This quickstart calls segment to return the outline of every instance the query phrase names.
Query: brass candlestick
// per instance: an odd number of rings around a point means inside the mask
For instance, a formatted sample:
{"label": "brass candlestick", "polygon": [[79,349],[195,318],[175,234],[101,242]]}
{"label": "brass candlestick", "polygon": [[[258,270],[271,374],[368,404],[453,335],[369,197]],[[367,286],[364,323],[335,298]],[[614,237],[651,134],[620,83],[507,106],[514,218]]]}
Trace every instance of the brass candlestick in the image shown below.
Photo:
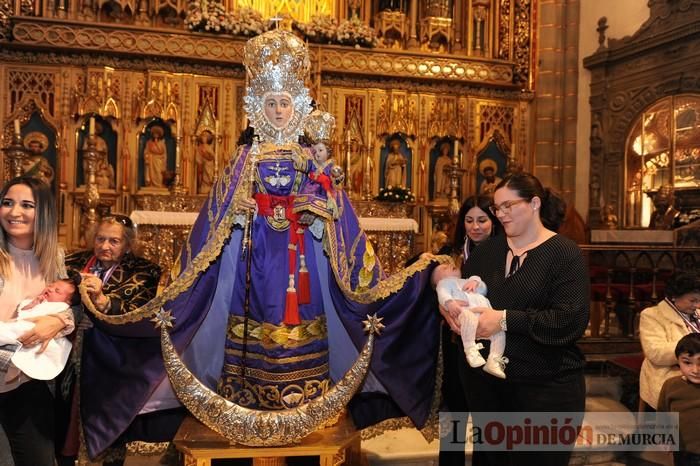
{"label": "brass candlestick", "polygon": [[460,153],[457,147],[457,142],[455,142],[455,150],[453,154],[451,165],[449,167],[450,187],[449,204],[449,209],[450,215],[455,216],[459,213],[460,205],[459,194],[459,182],[466,170],[460,167],[461,160]]}
{"label": "brass candlestick", "polygon": [[22,176],[24,163],[28,156],[28,152],[22,144],[22,138],[19,132],[15,131],[10,145],[2,149],[5,153],[5,157],[9,164],[9,172],[14,177]]}
{"label": "brass candlestick", "polygon": [[96,181],[96,172],[98,162],[106,155],[104,150],[97,150],[97,138],[94,132],[94,124],[91,119],[90,131],[87,140],[87,147],[83,152],[84,159],[87,163],[87,173],[86,188],[83,203],[85,209],[87,220],[84,225],[89,228],[97,223],[97,208],[100,202],[100,195]]}

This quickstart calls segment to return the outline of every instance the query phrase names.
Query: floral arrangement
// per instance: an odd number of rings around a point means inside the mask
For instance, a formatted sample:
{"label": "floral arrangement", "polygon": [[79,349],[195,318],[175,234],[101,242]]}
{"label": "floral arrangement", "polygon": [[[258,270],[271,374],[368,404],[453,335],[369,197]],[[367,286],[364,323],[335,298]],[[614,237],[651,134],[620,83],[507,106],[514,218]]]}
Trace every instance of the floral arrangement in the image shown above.
{"label": "floral arrangement", "polygon": [[378,201],[397,202],[415,202],[415,198],[414,194],[410,190],[410,189],[399,186],[388,186],[385,188],[380,188],[379,194],[373,199]]}
{"label": "floral arrangement", "polygon": [[261,34],[269,29],[269,23],[265,21],[261,14],[252,8],[243,8],[237,9],[233,12],[227,12],[220,1],[194,0],[189,3],[187,15],[184,22],[187,28],[192,31],[216,32],[215,33],[223,32],[238,36],[247,36],[251,37]]}
{"label": "floral arrangement", "polygon": [[339,23],[332,17],[328,15],[314,15],[308,23],[295,22],[292,27],[303,35],[309,42],[348,45],[358,47],[375,47],[378,42],[376,31],[361,21],[358,16],[354,16],[349,20],[344,20]]}
{"label": "floral arrangement", "polygon": [[336,41],[338,25],[337,20],[329,15],[322,14],[324,15],[316,15],[312,16],[310,22],[306,23],[295,21],[292,28],[302,34],[309,42],[316,43],[326,43],[330,44]]}
{"label": "floral arrangement", "polygon": [[378,43],[376,31],[360,20],[358,16],[354,15],[351,19],[342,21],[337,28],[337,42],[343,45],[353,45],[356,47],[366,46],[364,47],[375,47]]}
{"label": "floral arrangement", "polygon": [[[271,23],[265,20],[259,12],[249,7],[238,8],[232,12],[227,12],[221,0],[190,0],[186,17],[184,22],[189,31],[196,31],[218,33],[226,33],[236,36],[243,36],[250,37],[258,35],[270,29]],[[379,43],[374,29],[365,24],[356,16],[338,23],[335,18],[328,15],[314,15],[308,23],[294,22],[292,27],[307,40],[313,43],[321,43],[347,45],[358,47],[374,47]]]}

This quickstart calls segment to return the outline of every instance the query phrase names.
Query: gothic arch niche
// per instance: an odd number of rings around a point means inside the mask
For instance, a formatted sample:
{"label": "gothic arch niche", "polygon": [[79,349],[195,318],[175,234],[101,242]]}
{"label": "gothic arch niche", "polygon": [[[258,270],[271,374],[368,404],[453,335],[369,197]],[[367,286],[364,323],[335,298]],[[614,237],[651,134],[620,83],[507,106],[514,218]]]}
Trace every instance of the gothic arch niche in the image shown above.
{"label": "gothic arch niche", "polygon": [[[700,56],[694,53],[700,45],[700,38],[688,27],[700,21],[700,4],[667,0],[660,0],[649,4],[650,17],[635,34],[618,40],[606,40],[607,19],[601,17],[598,26],[600,48],[594,54],[584,59],[584,66],[591,71],[591,105],[589,221],[591,228],[638,228],[648,226],[652,199],[664,183],[672,185],[676,182],[673,161],[678,149],[693,151],[687,141],[677,146],[678,132],[674,129],[680,115],[673,115],[673,107],[677,109],[700,96]],[[683,211],[700,208],[700,189],[692,186],[695,181],[679,179],[674,191]],[[680,122],[682,126],[692,115],[687,113]],[[654,134],[653,138],[643,138],[641,133]],[[683,131],[689,134],[695,131],[692,126]],[[664,151],[669,159],[669,166],[665,166]]]}
{"label": "gothic arch niche", "polygon": [[492,195],[496,185],[501,181],[512,168],[510,142],[498,129],[494,129],[482,142],[475,152],[474,165],[472,170],[475,175],[475,185],[471,191],[476,194],[481,194]]}
{"label": "gothic arch niche", "polygon": [[625,172],[627,192],[625,200],[625,227],[647,227],[653,225],[658,228],[657,222],[653,221],[654,202],[659,199],[659,192],[664,187],[672,187],[677,199],[677,208],[694,207],[688,198],[693,196],[700,188],[700,94],[683,94],[663,98],[653,104],[639,115],[628,134],[625,149]]}

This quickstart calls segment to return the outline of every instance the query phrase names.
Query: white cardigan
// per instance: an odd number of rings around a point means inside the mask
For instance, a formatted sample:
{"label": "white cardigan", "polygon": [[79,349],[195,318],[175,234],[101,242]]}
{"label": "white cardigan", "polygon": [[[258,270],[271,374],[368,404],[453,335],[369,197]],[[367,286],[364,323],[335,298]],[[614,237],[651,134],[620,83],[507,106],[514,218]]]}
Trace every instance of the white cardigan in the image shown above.
{"label": "white cardigan", "polygon": [[660,302],[655,306],[646,309],[641,312],[639,334],[645,358],[642,365],[640,375],[640,398],[656,410],[661,387],[668,378],[680,375],[675,350],[678,341],[689,332],[681,316],[664,300]]}

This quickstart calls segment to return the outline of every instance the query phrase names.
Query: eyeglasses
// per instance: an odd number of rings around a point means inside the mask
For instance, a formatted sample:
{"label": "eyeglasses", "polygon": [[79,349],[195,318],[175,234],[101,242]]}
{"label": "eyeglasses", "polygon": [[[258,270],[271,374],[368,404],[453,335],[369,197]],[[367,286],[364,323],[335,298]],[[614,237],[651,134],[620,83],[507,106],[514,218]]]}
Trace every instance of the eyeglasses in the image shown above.
{"label": "eyeglasses", "polygon": [[130,217],[124,215],[118,214],[114,214],[103,218],[103,222],[113,220],[113,221],[122,225],[127,228],[133,229],[134,225]]}
{"label": "eyeglasses", "polygon": [[498,205],[491,205],[489,208],[491,212],[496,216],[499,212],[505,215],[510,214],[512,207],[517,204],[525,202],[530,202],[530,199],[515,199],[517,200],[506,201]]}

